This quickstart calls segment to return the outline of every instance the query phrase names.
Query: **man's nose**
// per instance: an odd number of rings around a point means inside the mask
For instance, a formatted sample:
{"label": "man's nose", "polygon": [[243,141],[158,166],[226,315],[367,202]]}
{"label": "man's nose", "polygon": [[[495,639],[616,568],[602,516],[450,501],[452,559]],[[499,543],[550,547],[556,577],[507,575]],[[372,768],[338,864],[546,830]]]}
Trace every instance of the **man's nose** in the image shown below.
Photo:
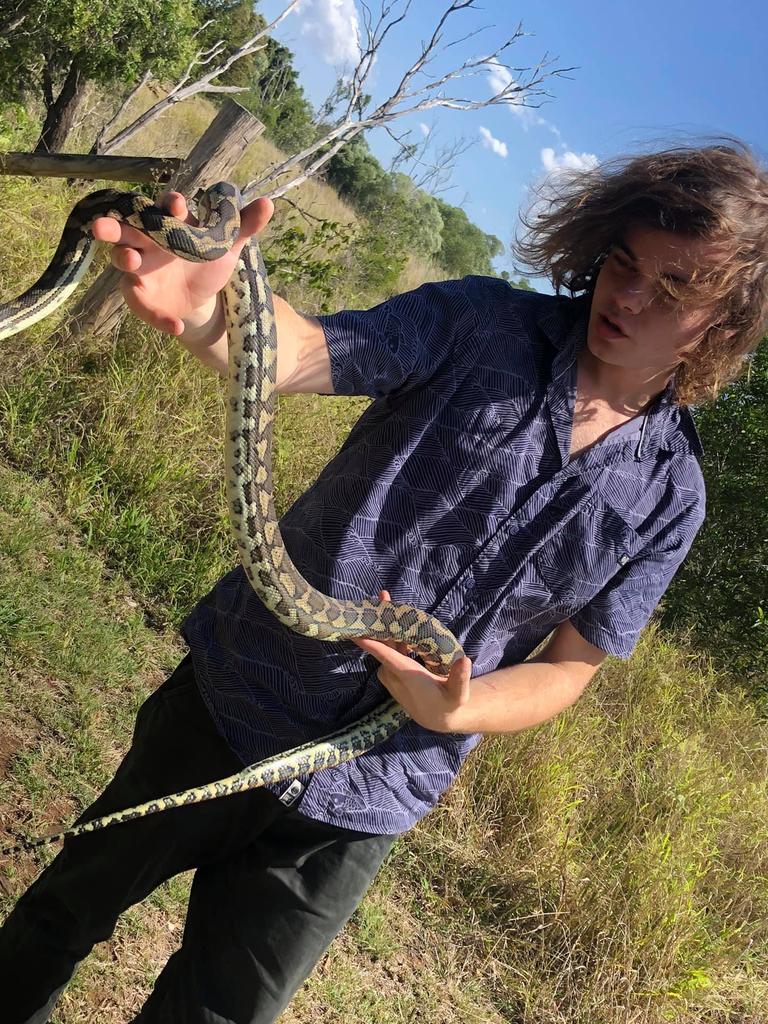
{"label": "man's nose", "polygon": [[627,282],[616,288],[614,294],[614,301],[617,307],[633,314],[638,314],[651,302],[653,289],[651,283],[636,276],[631,282]]}

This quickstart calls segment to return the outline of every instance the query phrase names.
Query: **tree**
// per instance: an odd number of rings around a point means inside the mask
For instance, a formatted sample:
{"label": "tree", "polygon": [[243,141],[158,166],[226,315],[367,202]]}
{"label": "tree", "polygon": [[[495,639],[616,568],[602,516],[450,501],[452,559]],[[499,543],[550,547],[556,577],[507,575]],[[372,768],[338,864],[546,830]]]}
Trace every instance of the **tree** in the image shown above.
{"label": "tree", "polygon": [[58,0],[40,0],[29,13],[24,13],[15,0],[0,0],[0,22],[4,27],[2,46],[0,50],[0,97],[20,101],[28,92],[42,97],[46,113],[36,151],[59,151],[65,141],[87,79],[109,86],[116,81],[134,82],[150,64],[157,75],[176,74],[194,51],[193,34],[198,25],[192,0]]}
{"label": "tree", "polygon": [[361,215],[387,223],[389,234],[402,251],[430,256],[441,249],[443,223],[436,200],[426,192],[417,188],[409,176],[403,173],[386,171],[371,152],[363,135],[356,137],[331,158],[326,166],[324,176],[342,198],[350,202]]}
{"label": "tree", "polygon": [[[393,93],[371,109],[371,99],[364,90],[379,51],[390,31],[407,17],[411,0],[406,0],[402,12],[389,18],[397,4],[395,0],[382,8],[377,24],[372,23],[367,5],[363,4],[366,38],[358,64],[349,80],[322,116],[330,118],[340,106],[340,112],[311,143],[289,157],[273,165],[259,178],[248,183],[244,190],[245,200],[262,195],[277,198],[314,175],[347,143],[367,129],[387,126],[404,115],[438,107],[460,110],[480,109],[495,105],[528,106],[535,97],[544,95],[541,85],[547,78],[561,75],[570,69],[543,70],[553,62],[543,59],[532,69],[510,68],[498,58],[523,35],[521,27],[491,53],[466,60],[461,65],[441,74],[433,74],[429,67],[439,55],[463,39],[441,46],[444,29],[450,17],[464,11],[477,9],[476,0],[453,0],[440,17],[429,41],[423,44],[420,55],[405,72]],[[182,76],[165,97],[116,135],[100,144],[99,153],[111,152],[170,106],[201,92],[246,92],[246,87],[216,84],[215,80],[225,75],[236,62],[266,46],[265,36],[298,6],[300,0],[291,0],[271,24],[257,32],[219,64],[213,59],[223,52],[223,47],[197,53]],[[501,83],[490,97],[478,100],[451,94],[457,81],[487,75],[492,67]],[[298,167],[302,169],[286,182],[272,188],[288,171]],[[198,78],[192,79],[195,68],[211,68]]]}
{"label": "tree", "polygon": [[[196,46],[201,53],[207,55],[218,64],[236,52],[244,42],[266,28],[267,23],[263,16],[255,12],[253,0],[196,0],[196,17],[201,27],[196,35]],[[220,76],[221,84],[249,89],[255,79],[265,71],[262,51],[256,51],[242,57]]]}
{"label": "tree", "polygon": [[696,424],[704,447],[702,466],[707,492],[707,517],[689,554],[665,596],[661,610],[665,625],[690,627],[699,646],[710,652],[718,666],[751,688],[768,705],[768,505],[764,499],[768,491],[768,337],[749,361],[749,371],[724,391],[715,403],[695,409]]}
{"label": "tree", "polygon": [[[511,68],[500,60],[500,56],[523,36],[522,25],[492,53],[470,58],[444,73],[435,73],[430,66],[440,54],[464,39],[441,46],[445,26],[452,16],[463,11],[477,9],[476,0],[453,0],[440,17],[429,41],[422,44],[421,53],[405,72],[391,95],[371,109],[372,101],[364,89],[379,52],[389,32],[407,17],[412,0],[406,0],[401,12],[389,18],[397,5],[396,1],[383,6],[377,23],[373,24],[367,4],[362,5],[367,39],[356,68],[342,89],[337,89],[340,112],[329,129],[310,146],[268,169],[266,173],[246,186],[245,195],[266,195],[276,198],[311,177],[348,142],[364,131],[377,126],[389,130],[390,123],[406,115],[438,107],[459,110],[474,110],[496,105],[507,106],[536,106],[531,100],[546,93],[540,87],[547,78],[561,75],[572,69],[566,68],[544,71],[553,61],[544,58],[533,68]],[[488,74],[491,67],[496,72],[497,88],[490,98],[475,100],[452,94],[457,82]],[[304,169],[299,174],[274,189],[266,190],[297,165]],[[330,106],[323,110],[323,116],[331,118],[335,108]]]}
{"label": "tree", "polygon": [[269,36],[263,50],[259,53],[258,71],[252,80],[249,92],[242,95],[240,101],[261,120],[269,137],[280,147],[289,151],[307,146],[316,138],[319,130],[316,124],[312,106],[306,98],[297,72],[293,66],[293,55],[290,50]]}
{"label": "tree", "polygon": [[493,275],[492,260],[503,253],[504,247],[500,240],[494,236],[486,234],[471,222],[463,210],[436,199],[437,205],[443,221],[442,245],[435,258],[445,271],[454,276],[468,274]]}

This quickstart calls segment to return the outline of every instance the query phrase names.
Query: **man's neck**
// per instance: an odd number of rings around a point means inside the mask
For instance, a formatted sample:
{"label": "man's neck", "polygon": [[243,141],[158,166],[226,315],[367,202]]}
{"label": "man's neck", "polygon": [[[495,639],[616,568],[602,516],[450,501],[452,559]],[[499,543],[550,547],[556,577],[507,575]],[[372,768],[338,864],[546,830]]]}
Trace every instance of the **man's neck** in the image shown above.
{"label": "man's neck", "polygon": [[668,372],[652,375],[641,370],[633,374],[622,367],[614,367],[595,358],[585,344],[577,357],[577,392],[581,401],[602,404],[618,414],[630,417],[640,412],[665,388],[671,377]]}

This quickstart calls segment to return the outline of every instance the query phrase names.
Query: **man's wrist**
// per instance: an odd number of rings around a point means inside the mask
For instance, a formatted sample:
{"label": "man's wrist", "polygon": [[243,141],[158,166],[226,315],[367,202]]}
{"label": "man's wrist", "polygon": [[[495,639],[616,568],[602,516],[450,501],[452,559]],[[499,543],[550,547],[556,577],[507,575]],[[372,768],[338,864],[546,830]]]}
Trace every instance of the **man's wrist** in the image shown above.
{"label": "man's wrist", "polygon": [[225,332],[225,324],[222,304],[219,295],[215,295],[207,307],[202,307],[183,319],[184,330],[177,340],[185,347],[196,354],[201,350],[214,345],[219,341]]}

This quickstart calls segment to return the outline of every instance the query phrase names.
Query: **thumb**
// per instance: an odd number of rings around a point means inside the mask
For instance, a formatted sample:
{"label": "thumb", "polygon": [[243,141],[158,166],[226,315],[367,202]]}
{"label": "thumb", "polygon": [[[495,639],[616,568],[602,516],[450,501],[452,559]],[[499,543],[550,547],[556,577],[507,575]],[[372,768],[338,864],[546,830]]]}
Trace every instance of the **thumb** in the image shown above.
{"label": "thumb", "polygon": [[453,698],[461,705],[466,704],[470,696],[470,683],[472,668],[472,662],[466,655],[456,660],[451,667],[446,681],[446,685]]}
{"label": "thumb", "polygon": [[274,211],[274,204],[271,199],[263,197],[253,201],[243,208],[240,214],[241,220],[239,238],[244,239],[262,231],[272,218]]}

